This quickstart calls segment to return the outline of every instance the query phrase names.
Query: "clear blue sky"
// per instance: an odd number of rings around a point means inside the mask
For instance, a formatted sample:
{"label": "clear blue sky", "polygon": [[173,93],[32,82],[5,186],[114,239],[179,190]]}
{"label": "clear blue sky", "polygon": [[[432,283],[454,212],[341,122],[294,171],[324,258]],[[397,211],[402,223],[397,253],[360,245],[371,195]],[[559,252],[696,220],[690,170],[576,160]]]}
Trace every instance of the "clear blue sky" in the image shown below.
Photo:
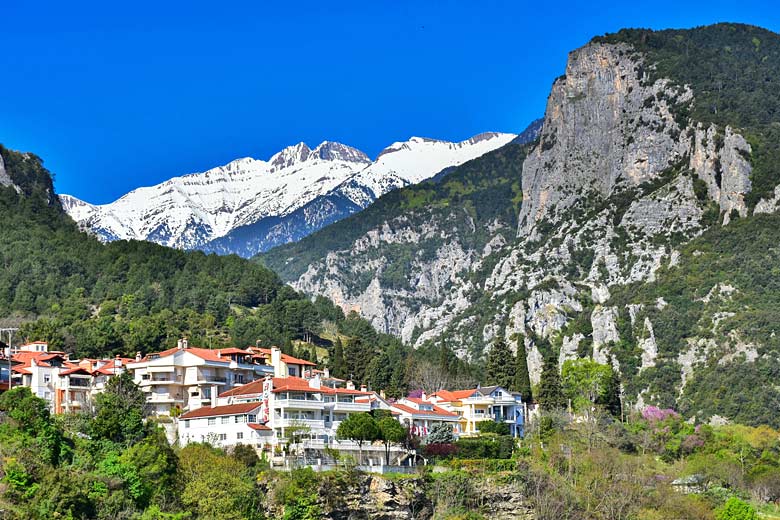
{"label": "clear blue sky", "polygon": [[615,2],[533,1],[402,1],[314,2],[300,1],[198,2],[44,2],[3,0],[0,21],[0,141],[8,147],[37,153],[56,176],[56,189],[98,204],[108,202],[138,186],[155,184],[175,175],[204,170],[246,155],[264,159],[285,146],[302,140],[313,146],[326,139],[344,142],[375,156],[385,145],[414,135],[459,140],[485,130],[518,131],[543,112],[551,81],[565,70],[566,52],[587,42],[592,36],[626,27],[689,27],[723,21],[751,23],[780,32],[780,6],[768,0]]}

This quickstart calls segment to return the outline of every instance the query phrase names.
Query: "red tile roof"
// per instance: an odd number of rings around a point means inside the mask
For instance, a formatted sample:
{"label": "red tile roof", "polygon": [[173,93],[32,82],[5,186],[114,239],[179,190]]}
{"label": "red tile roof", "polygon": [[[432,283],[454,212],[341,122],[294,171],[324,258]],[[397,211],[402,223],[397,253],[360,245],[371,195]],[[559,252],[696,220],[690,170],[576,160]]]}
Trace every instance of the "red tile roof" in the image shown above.
{"label": "red tile roof", "polygon": [[465,390],[459,390],[455,391],[441,390],[431,395],[431,397],[437,397],[441,398],[445,402],[450,402],[457,401],[471,397],[476,391],[476,389],[469,389]]}
{"label": "red tile roof", "polygon": [[265,425],[256,423],[248,423],[247,425],[254,430],[261,431],[271,431],[271,428]]}
{"label": "red tile roof", "polygon": [[260,407],[260,402],[252,402],[250,403],[243,403],[219,406],[215,407],[204,407],[184,413],[179,417],[182,419],[186,419],[217,416],[228,415],[246,414]]}
{"label": "red tile roof", "polygon": [[60,375],[68,375],[73,374],[79,372],[81,372],[87,375],[91,375],[91,372],[88,370],[78,366],[71,368],[67,370],[62,371],[61,370]]}
{"label": "red tile roof", "polygon": [[[294,357],[283,353],[281,355],[281,359],[284,363],[291,364],[307,365],[312,366],[316,366],[316,364],[312,362]],[[256,347],[248,347],[248,349],[254,352],[258,352],[270,359],[271,353],[271,349],[260,348]]]}
{"label": "red tile roof", "polygon": [[420,410],[398,403],[392,403],[391,407],[413,415],[420,415],[433,416],[445,418],[457,418],[460,416],[455,413],[447,411],[437,406],[433,405],[433,410]]}
{"label": "red tile roof", "polygon": [[[339,388],[335,389],[325,386],[318,388],[311,387],[308,381],[299,377],[289,376],[287,377],[273,377],[273,392],[276,393],[286,391],[305,391],[314,393],[352,395],[362,395],[367,396],[372,394],[372,392]],[[221,393],[218,397],[225,397],[243,395],[260,394],[263,390],[263,383],[264,379],[259,379],[254,381]]]}

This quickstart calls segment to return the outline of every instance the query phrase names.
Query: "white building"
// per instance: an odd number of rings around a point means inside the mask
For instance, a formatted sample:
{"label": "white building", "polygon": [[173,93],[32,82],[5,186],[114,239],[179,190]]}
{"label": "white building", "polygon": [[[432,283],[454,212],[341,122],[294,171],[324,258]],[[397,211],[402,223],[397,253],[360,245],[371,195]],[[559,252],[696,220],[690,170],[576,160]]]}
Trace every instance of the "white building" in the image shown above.
{"label": "white building", "polygon": [[216,446],[226,447],[238,444],[248,445],[261,449],[272,444],[273,430],[258,421],[261,404],[257,402],[247,402],[213,407],[204,407],[184,413],[178,420],[178,438],[180,447],[192,442],[207,442]]}
{"label": "white building", "polygon": [[36,342],[31,344],[24,345],[16,349],[13,360],[17,363],[12,367],[12,387],[22,386],[30,388],[33,394],[47,401],[53,413],[63,413],[79,411],[87,405],[91,399],[93,376],[89,371],[70,361],[64,352],[48,352],[48,345],[43,342]]}
{"label": "white building", "polygon": [[249,348],[245,350],[233,348],[221,349],[209,349],[190,347],[186,339],[181,339],[175,348],[142,357],[138,355],[135,361],[128,364],[128,368],[132,373],[135,381],[146,394],[153,414],[158,416],[171,415],[174,410],[182,411],[195,410],[203,406],[217,406],[217,395],[232,388],[238,387],[274,372],[275,368],[286,373],[302,373],[305,366],[314,364],[281,353],[278,348],[266,349]]}

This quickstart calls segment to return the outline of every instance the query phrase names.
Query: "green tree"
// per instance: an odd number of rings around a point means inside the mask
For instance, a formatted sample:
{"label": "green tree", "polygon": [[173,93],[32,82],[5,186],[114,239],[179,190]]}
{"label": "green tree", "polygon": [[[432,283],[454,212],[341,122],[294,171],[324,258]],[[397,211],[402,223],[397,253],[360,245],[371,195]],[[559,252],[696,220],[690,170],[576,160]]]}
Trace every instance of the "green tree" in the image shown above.
{"label": "green tree", "polygon": [[545,410],[551,410],[566,408],[566,401],[562,391],[560,375],[558,371],[557,361],[551,357],[546,357],[543,362],[542,370],[537,395],[537,399],[541,407]]}
{"label": "green tree", "polygon": [[329,360],[330,373],[335,377],[344,379],[344,378],[348,377],[346,362],[344,356],[344,351],[342,342],[340,338],[336,338],[334,344],[331,358]]}
{"label": "green tree", "polygon": [[571,400],[575,411],[585,411],[589,413],[591,407],[599,400],[604,398],[608,386],[611,382],[613,374],[612,368],[588,358],[577,359],[565,361],[562,368],[561,376],[564,395]]}
{"label": "green tree", "polygon": [[247,468],[243,463],[206,444],[190,444],[181,450],[179,457],[183,484],[181,500],[198,518],[209,519],[239,520],[261,518],[258,509],[258,494],[252,482],[247,477]]}
{"label": "green tree", "polygon": [[450,444],[455,441],[452,426],[445,423],[441,423],[432,427],[428,435],[425,440],[425,444]]}
{"label": "green tree", "polygon": [[622,409],[621,398],[621,387],[620,374],[614,368],[612,356],[610,354],[607,365],[610,369],[610,374],[603,383],[604,385],[602,395],[597,399],[596,404],[603,406],[613,417],[621,418]]}
{"label": "green tree", "polygon": [[359,449],[359,458],[362,463],[362,447],[365,442],[371,442],[380,439],[380,430],[374,417],[367,413],[356,413],[350,415],[343,421],[339,425],[337,429],[337,437],[340,439],[349,439],[357,442]]}
{"label": "green tree", "polygon": [[758,520],[758,515],[754,508],[751,505],[736,497],[731,497],[726,502],[716,513],[716,520]]}
{"label": "green tree", "polygon": [[487,379],[489,384],[496,385],[509,389],[513,387],[515,376],[515,362],[514,357],[509,347],[502,339],[497,339],[493,344],[488,354],[486,368]]}
{"label": "green tree", "polygon": [[95,415],[91,424],[91,430],[94,437],[98,439],[106,439],[116,443],[133,444],[143,439],[147,432],[144,420],[147,409],[146,397],[130,376],[129,372],[124,372],[111,378],[106,385],[106,390],[95,397]]}
{"label": "green tree", "polygon": [[390,446],[393,444],[399,444],[405,442],[407,435],[407,431],[399,421],[391,417],[382,417],[376,422],[379,429],[379,438],[383,443],[385,447],[385,456],[386,465],[390,466]]}
{"label": "green tree", "polygon": [[513,337],[517,342],[516,366],[515,367],[514,381],[512,386],[512,390],[520,392],[523,402],[530,403],[533,401],[530,378],[527,362],[527,356],[524,344],[524,337],[518,334]]}

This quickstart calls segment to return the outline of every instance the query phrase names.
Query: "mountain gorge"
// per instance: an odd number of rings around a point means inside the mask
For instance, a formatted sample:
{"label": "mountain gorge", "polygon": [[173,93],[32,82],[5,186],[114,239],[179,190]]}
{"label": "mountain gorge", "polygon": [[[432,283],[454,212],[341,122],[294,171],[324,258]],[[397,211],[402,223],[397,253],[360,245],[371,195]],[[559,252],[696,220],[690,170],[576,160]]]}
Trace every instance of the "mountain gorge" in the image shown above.
{"label": "mountain gorge", "polygon": [[539,139],[528,145],[511,144],[461,166],[442,179],[408,187],[382,197],[357,218],[348,218],[299,242],[271,250],[260,259],[301,291],[329,296],[345,309],[357,310],[377,327],[419,347],[432,344],[451,346],[463,359],[480,360],[491,343],[500,337],[525,352],[532,381],[538,383],[544,359],[564,360],[587,356],[613,364],[621,372],[627,403],[671,406],[704,420],[779,424],[771,412],[780,402],[776,381],[780,351],[776,338],[778,217],[775,213],[780,196],[780,35],[740,24],[720,24],[689,30],[628,30],[596,39],[570,54],[565,74],[553,83]]}
{"label": "mountain gorge", "polygon": [[205,172],[174,178],[156,186],[136,189],[110,204],[92,205],[68,195],[61,195],[63,207],[80,226],[104,241],[135,239],[145,240],[180,249],[195,249],[222,254],[234,253],[248,257],[277,245],[298,240],[314,231],[365,208],[380,196],[395,189],[417,183],[450,168],[502,146],[517,137],[513,134],[483,133],[458,143],[416,137],[386,147],[374,161],[357,149],[335,142],[324,142],[311,150],[304,142],[284,149],[266,161],[244,158]]}

